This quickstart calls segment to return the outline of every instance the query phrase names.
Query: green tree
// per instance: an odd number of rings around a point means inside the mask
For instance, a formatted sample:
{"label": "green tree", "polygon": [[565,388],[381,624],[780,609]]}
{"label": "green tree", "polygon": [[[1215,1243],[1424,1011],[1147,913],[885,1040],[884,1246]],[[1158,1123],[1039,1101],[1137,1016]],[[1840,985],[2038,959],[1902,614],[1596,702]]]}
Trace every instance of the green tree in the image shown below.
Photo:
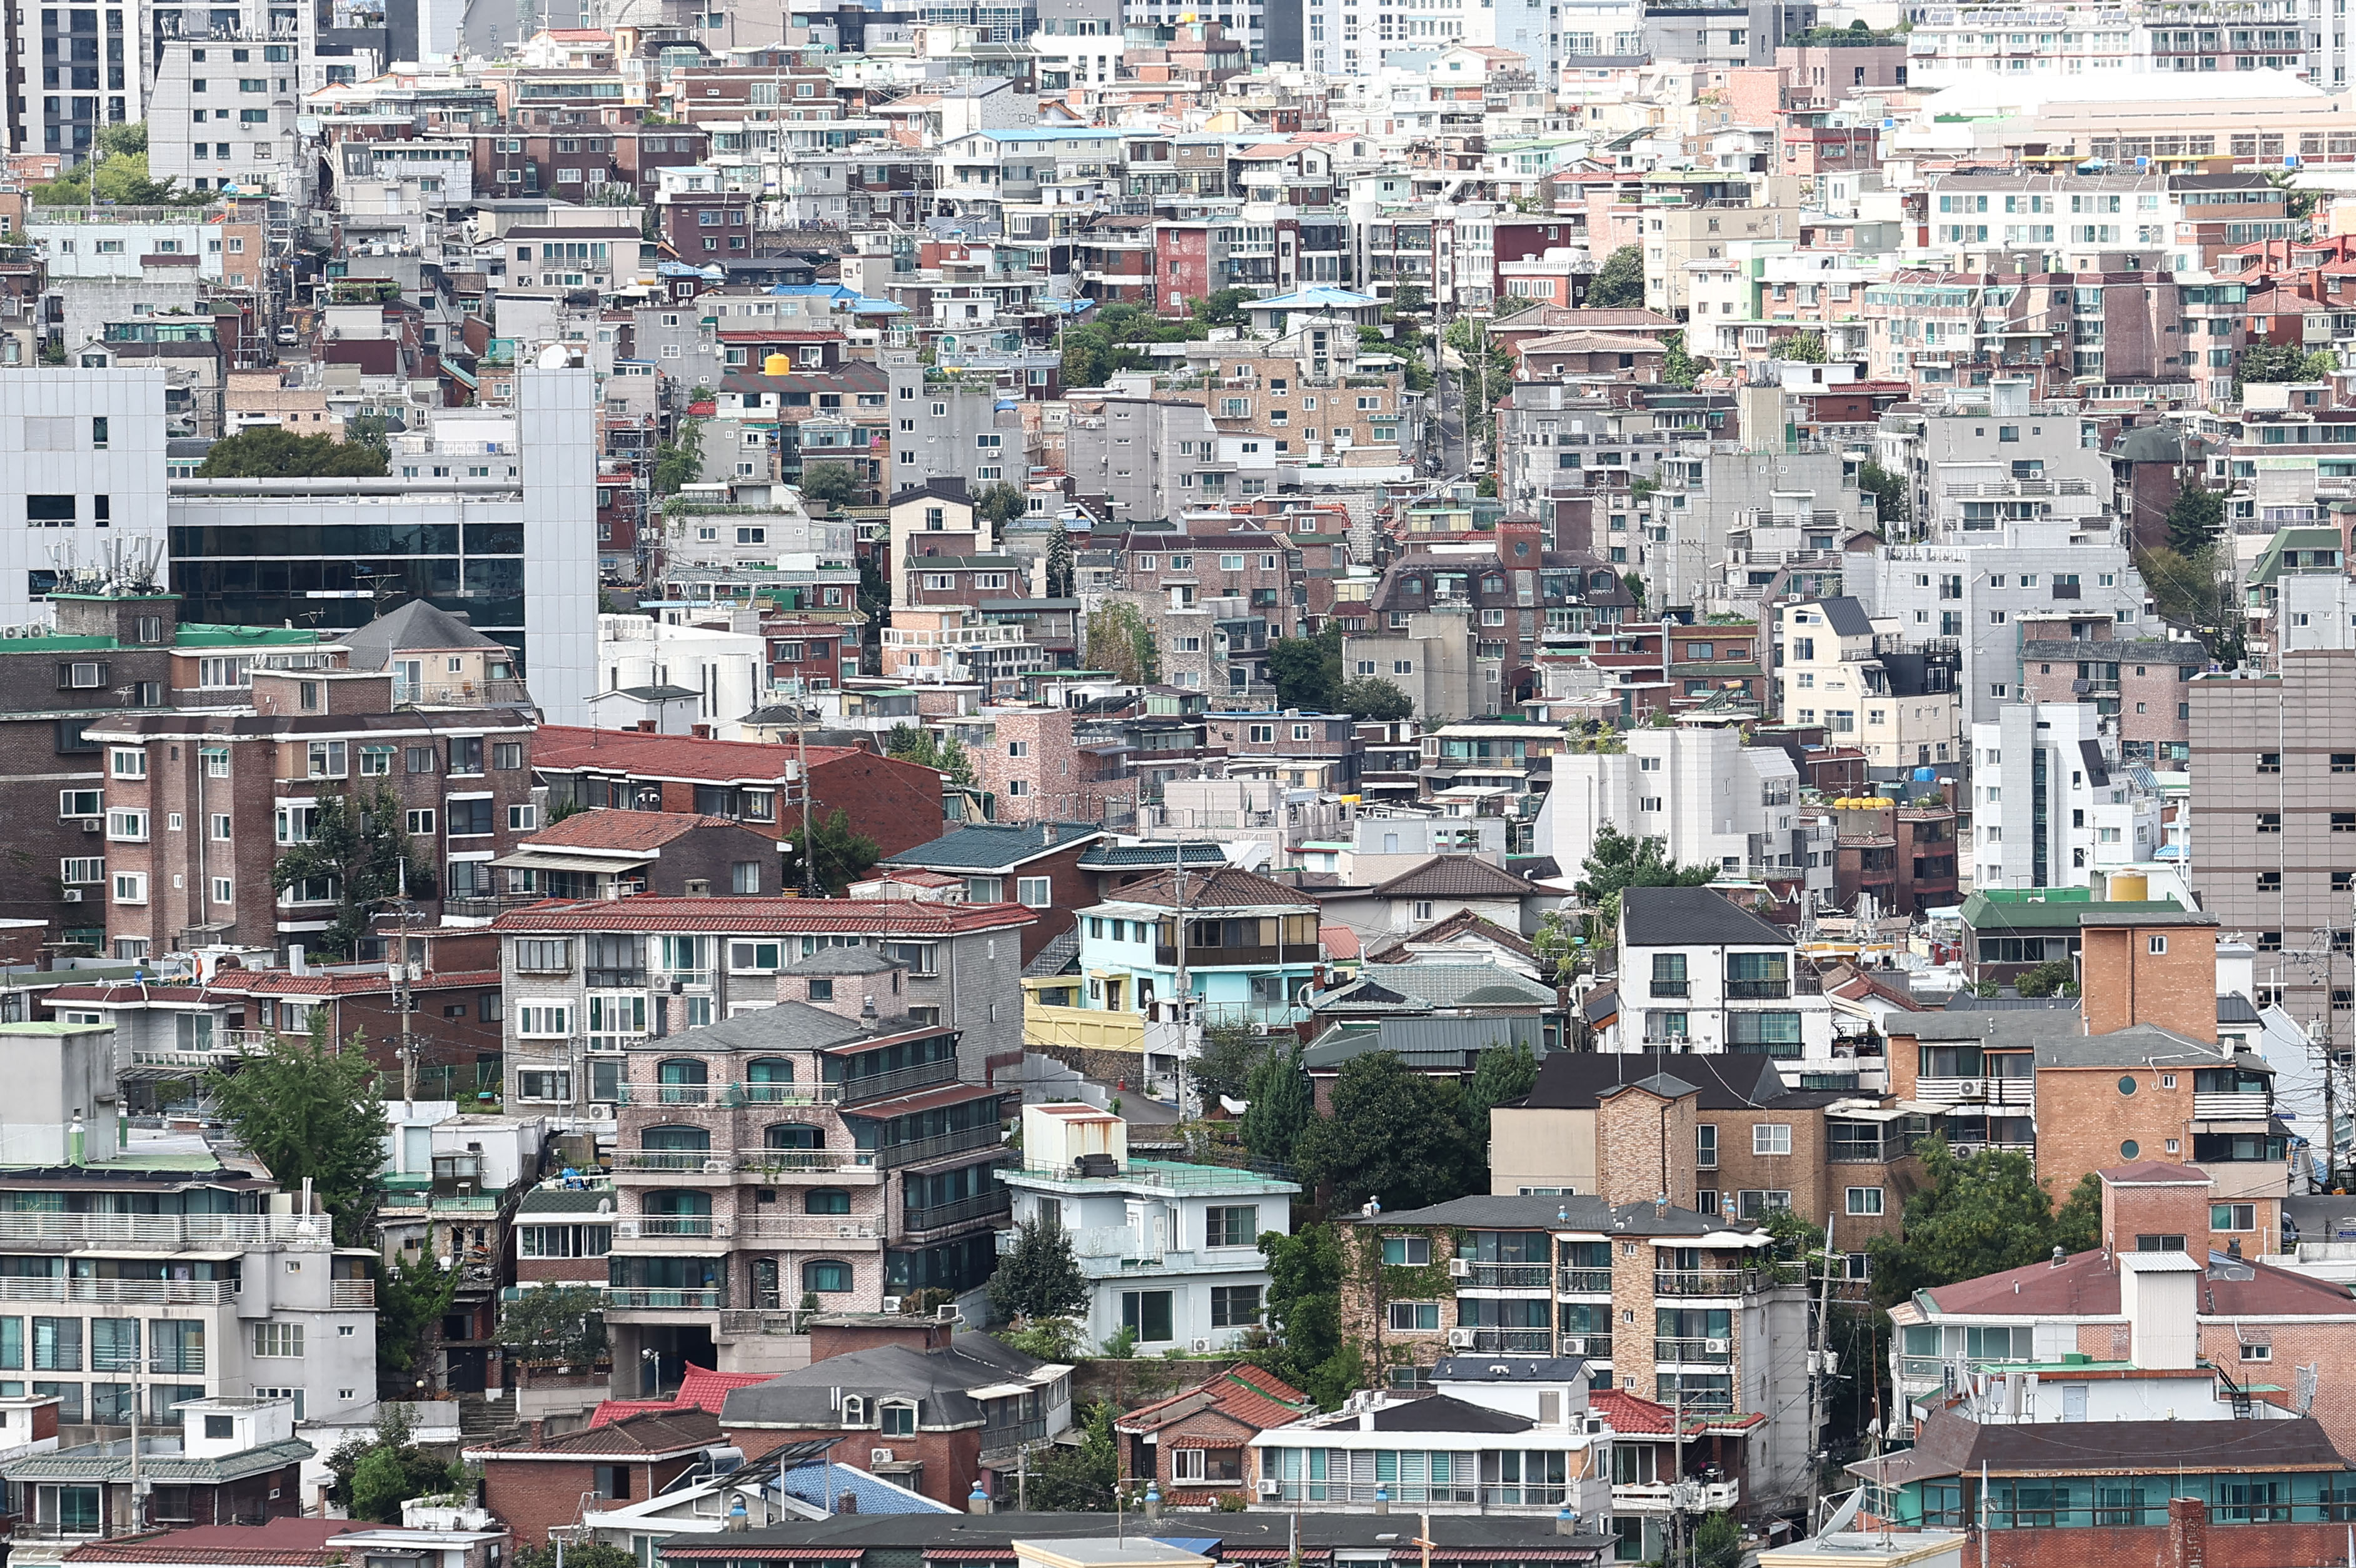
{"label": "green tree", "polygon": [[359,441],[339,442],[327,435],[299,435],[276,426],[255,426],[213,443],[198,470],[198,478],[339,477],[383,476],[389,471],[382,448]]}
{"label": "green tree", "polygon": [[404,1400],[414,1398],[414,1375],[439,1333],[442,1317],[448,1309],[461,1277],[458,1268],[443,1268],[437,1260],[420,1254],[414,1262],[403,1261],[380,1268],[377,1285],[377,1360],[380,1398]]}
{"label": "green tree", "polygon": [[[464,1469],[416,1446],[413,1441],[414,1421],[406,1403],[395,1403],[389,1397],[381,1405],[370,1434],[355,1437],[330,1453],[326,1462],[330,1474],[329,1500],[345,1509],[349,1517],[379,1522],[398,1522],[401,1501],[408,1498],[449,1495],[465,1484]],[[363,1469],[370,1471],[364,1485],[361,1478]]]}
{"label": "green tree", "polygon": [[2016,1151],[1991,1148],[1958,1157],[1940,1136],[1917,1146],[1926,1181],[1905,1201],[1902,1235],[1874,1237],[1868,1248],[1876,1297],[1886,1307],[1909,1298],[1917,1291],[2028,1265],[2047,1257],[2056,1243],[2055,1204],[2036,1179],[2030,1159]]}
{"label": "green tree", "polygon": [[1062,1364],[1071,1363],[1083,1349],[1081,1325],[1073,1317],[1033,1318],[1025,1328],[1001,1328],[993,1330],[993,1337],[1017,1350],[1042,1361]]}
{"label": "green tree", "polygon": [[99,126],[95,134],[96,155],[102,158],[118,156],[145,155],[149,152],[148,132],[144,121]]}
{"label": "green tree", "polygon": [[1480,1052],[1472,1080],[1464,1095],[1469,1127],[1477,1143],[1483,1164],[1487,1165],[1491,1134],[1491,1114],[1495,1107],[1520,1099],[1529,1093],[1535,1083],[1537,1069],[1532,1050],[1526,1041],[1516,1041],[1509,1047],[1494,1044]]}
{"label": "green tree", "polygon": [[1241,1136],[1248,1153],[1256,1159],[1289,1166],[1292,1163],[1300,1136],[1316,1118],[1312,1085],[1302,1067],[1300,1049],[1296,1046],[1284,1053],[1268,1051],[1254,1066],[1244,1088],[1248,1108],[1241,1121]]}
{"label": "green tree", "polygon": [[1256,296],[1252,290],[1246,288],[1226,288],[1193,301],[1192,313],[1194,323],[1205,328],[1248,325],[1248,305]]}
{"label": "green tree", "polygon": [[979,781],[967,752],[955,737],[942,735],[920,725],[898,722],[885,735],[884,748],[886,755],[939,771],[956,784],[969,787],[976,786]]}
{"label": "green tree", "polygon": [[805,465],[799,487],[806,501],[819,502],[830,510],[850,505],[860,490],[859,481],[848,463],[820,463]]}
{"label": "green tree", "polygon": [[2246,346],[2235,358],[2236,390],[2244,384],[2311,381],[2326,379],[2338,366],[2338,357],[2328,349],[2307,352],[2293,345],[2262,342]]}
{"label": "green tree", "polygon": [[1049,531],[1045,565],[1045,591],[1048,597],[1071,597],[1076,590],[1073,555],[1070,537],[1063,522],[1059,518]]}
{"label": "green tree", "polygon": [[674,441],[660,443],[657,448],[652,475],[652,487],[658,496],[669,496],[700,478],[702,462],[702,420],[683,417],[678,423]]}
{"label": "green tree", "polygon": [[1895,526],[1901,526],[1909,520],[1911,513],[1907,484],[1902,475],[1883,468],[1869,458],[1860,465],[1858,475],[1858,488],[1875,496],[1878,520],[1885,535]]}
{"label": "green tree", "polygon": [[798,824],[786,837],[793,861],[785,877],[789,887],[805,886],[812,869],[818,885],[830,896],[841,897],[851,882],[861,880],[873,867],[881,853],[878,842],[855,831],[846,810],[840,807],[805,826]]}
{"label": "green tree", "polygon": [[2190,557],[2202,554],[2217,543],[2224,528],[2224,493],[2203,486],[2195,479],[2185,482],[2167,513],[2168,548],[2180,555]]}
{"label": "green tree", "polygon": [[1738,1568],[1743,1557],[1741,1527],[1731,1513],[1721,1510],[1708,1514],[1695,1529],[1691,1561],[1694,1568]]}
{"label": "green tree", "polygon": [[401,1520],[402,1500],[419,1494],[412,1488],[411,1479],[398,1452],[379,1446],[362,1456],[352,1479],[351,1518],[397,1525]]}
{"label": "green tree", "polygon": [[1662,375],[1664,384],[1686,389],[1694,388],[1704,367],[1688,353],[1684,330],[1664,333],[1661,339],[1665,349]]}
{"label": "green tree", "polygon": [[1018,1226],[1013,1248],[1001,1256],[987,1287],[993,1310],[1004,1320],[1063,1317],[1076,1314],[1087,1306],[1089,1292],[1067,1233],[1057,1224],[1034,1219]]}
{"label": "green tree", "polygon": [[1118,1452],[1113,1426],[1116,1412],[1110,1401],[1098,1401],[1076,1424],[1082,1440],[1076,1445],[1052,1445],[1039,1452],[1037,1468],[1026,1485],[1032,1508],[1040,1511],[1113,1512],[1119,1476]]}
{"label": "green tree", "polygon": [[1027,500],[1022,489],[1010,483],[1000,481],[985,485],[974,499],[974,507],[978,515],[1001,527],[1024,514],[1027,508]]}
{"label": "green tree", "polygon": [[1803,331],[1789,335],[1776,341],[1771,347],[1771,357],[1793,362],[1820,364],[1826,362],[1826,342],[1821,332]]}
{"label": "green tree", "polygon": [[2103,1187],[2100,1176],[2088,1171],[2053,1215],[2049,1244],[2061,1247],[2071,1255],[2094,1249],[2100,1242]]}
{"label": "green tree", "polygon": [[1205,1108],[1219,1096],[1239,1100],[1247,1098],[1248,1085],[1259,1062],[1270,1053],[1268,1040],[1249,1026],[1235,1022],[1205,1026],[1201,1052],[1187,1062],[1188,1075]]}
{"label": "green tree", "polygon": [[1428,293],[1421,285],[1409,283],[1395,284],[1389,308],[1395,315],[1411,315],[1419,313],[1428,307]]}
{"label": "green tree", "polygon": [[2163,547],[2140,551],[2134,561],[2156,612],[2166,619],[2192,628],[2219,662],[2230,667],[2240,662],[2244,651],[2246,625],[2237,594],[2236,577],[2229,549],[2222,543],[2189,555]]}
{"label": "green tree", "polygon": [[498,1342],[523,1361],[547,1363],[594,1362],[607,1354],[607,1337],[603,1317],[604,1294],[587,1285],[543,1286],[522,1291],[502,1307],[498,1326]]}
{"label": "green tree", "polygon": [[2046,961],[2025,971],[2015,980],[2017,993],[2023,997],[2040,998],[2078,995],[2079,987],[2072,962],[2065,958]]}
{"label": "green tree", "polygon": [[1637,613],[1641,616],[1644,612],[1647,596],[1646,585],[1640,572],[1632,569],[1622,574],[1622,582],[1633,597]]}
{"label": "green tree", "polygon": [[1248,1351],[1252,1359],[1330,1410],[1364,1381],[1363,1359],[1342,1333],[1339,1296],[1344,1277],[1343,1242],[1334,1224],[1320,1221],[1305,1224],[1290,1235],[1270,1232],[1258,1238],[1270,1277],[1267,1297],[1270,1339]]}
{"label": "green tree", "polygon": [[1340,707],[1344,684],[1342,669],[1342,629],[1338,622],[1330,622],[1326,627],[1311,637],[1277,637],[1269,644],[1267,667],[1270,681],[1276,686],[1279,707],[1311,712],[1333,712]]}
{"label": "green tree", "polygon": [[335,1221],[337,1238],[354,1245],[366,1230],[383,1159],[384,1122],[376,1073],[357,1033],[339,1048],[327,1040],[327,1011],[318,1008],[307,1037],[272,1034],[264,1049],[207,1073],[205,1093],[239,1144],[257,1158],[283,1190],[295,1189],[307,1179]]}
{"label": "green tree", "polygon": [[1614,944],[1622,893],[1631,886],[1695,887],[1707,885],[1716,879],[1718,869],[1702,863],[1680,867],[1668,861],[1664,842],[1657,838],[1625,834],[1607,825],[1583,863],[1575,892],[1593,912],[1589,938],[1592,946]]}
{"label": "green tree", "polygon": [[1341,686],[1338,707],[1356,719],[1378,721],[1397,721],[1413,717],[1414,702],[1409,694],[1390,679],[1371,676],[1360,676],[1348,678]]}
{"label": "green tree", "polygon": [[100,127],[91,160],[56,181],[35,187],[34,200],[43,206],[86,206],[94,200],[123,206],[202,206],[212,198],[209,194],[183,189],[177,179],[159,182],[151,177],[146,130],[143,122]]}
{"label": "green tree", "polygon": [[374,913],[403,898],[431,899],[435,885],[431,852],[413,843],[406,830],[405,805],[381,782],[364,795],[357,782],[351,794],[318,796],[307,839],[281,848],[272,868],[273,886],[282,892],[302,883],[327,880],[333,885],[337,913],[311,944],[314,952],[348,957],[361,937],[369,933]]}
{"label": "green tree", "polygon": [[1387,1209],[1412,1209],[1453,1199],[1475,1189],[1480,1169],[1466,1121],[1464,1098],[1457,1082],[1413,1072],[1392,1051],[1372,1051],[1345,1062],[1335,1079],[1331,1114],[1312,1123],[1295,1142],[1295,1162],[1306,1181],[1332,1187],[1333,1203],[1349,1209],[1378,1197]]}
{"label": "green tree", "polygon": [[1642,308],[1645,304],[1645,277],[1641,246],[1629,243],[1612,251],[1593,273],[1584,300],[1590,308]]}
{"label": "green tree", "polygon": [[1155,683],[1160,677],[1159,648],[1151,627],[1138,606],[1126,601],[1113,601],[1090,613],[1086,620],[1084,661],[1088,668],[1108,672],[1115,679],[1127,684],[1144,685]]}
{"label": "green tree", "polygon": [[[628,1550],[604,1541],[569,1541],[563,1546],[562,1568],[638,1568],[637,1556]],[[509,1560],[511,1568],[559,1568],[557,1548],[552,1544],[517,1549]]]}

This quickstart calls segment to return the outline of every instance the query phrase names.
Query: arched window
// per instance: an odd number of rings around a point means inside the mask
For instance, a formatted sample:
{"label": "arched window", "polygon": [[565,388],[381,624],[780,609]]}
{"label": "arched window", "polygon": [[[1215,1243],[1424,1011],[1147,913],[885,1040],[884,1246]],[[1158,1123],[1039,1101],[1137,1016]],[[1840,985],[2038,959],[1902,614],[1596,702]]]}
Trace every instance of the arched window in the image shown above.
{"label": "arched window", "polygon": [[660,1125],[645,1128],[642,1133],[642,1147],[648,1150],[690,1152],[708,1152],[711,1146],[709,1131],[704,1128],[688,1125]]}
{"label": "arched window", "polygon": [[835,1260],[816,1260],[804,1264],[802,1271],[803,1288],[807,1293],[848,1293],[851,1288],[851,1267],[848,1263]]}
{"label": "arched window", "polygon": [[703,1104],[707,1096],[708,1071],[704,1061],[693,1059],[672,1059],[660,1061],[658,1071],[659,1104]]}
{"label": "arched window", "polygon": [[846,1190],[830,1189],[814,1189],[808,1191],[805,1201],[806,1213],[812,1215],[848,1215],[851,1209],[850,1193]]}
{"label": "arched window", "polygon": [[824,1140],[819,1128],[801,1122],[771,1125],[765,1132],[765,1145],[767,1148],[785,1150],[809,1150],[824,1147]]}
{"label": "arched window", "polygon": [[761,1058],[752,1061],[747,1065],[745,1092],[747,1101],[752,1104],[780,1103],[793,1098],[791,1087],[795,1081],[794,1065],[790,1060],[780,1058]]}

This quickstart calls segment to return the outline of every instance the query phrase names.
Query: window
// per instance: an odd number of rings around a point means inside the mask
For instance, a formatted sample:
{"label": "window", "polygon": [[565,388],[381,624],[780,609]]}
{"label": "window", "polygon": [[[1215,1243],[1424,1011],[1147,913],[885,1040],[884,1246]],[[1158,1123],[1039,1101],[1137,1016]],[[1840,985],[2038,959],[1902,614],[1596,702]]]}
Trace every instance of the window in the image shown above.
{"label": "window", "polygon": [[508,825],[510,831],[528,832],[535,830],[537,822],[537,807],[531,804],[510,805],[508,808]]}
{"label": "window", "polygon": [[406,831],[413,837],[433,837],[435,832],[436,813],[434,808],[418,808],[406,812]]}
{"label": "window", "polygon": [[1236,1206],[1213,1206],[1205,1209],[1205,1245],[1211,1248],[1256,1246],[1258,1232],[1258,1208],[1255,1204]]}
{"label": "window", "polygon": [[1053,908],[1051,879],[1042,878],[1016,878],[1016,901],[1025,906],[1039,909]]}
{"label": "window", "polygon": [[518,1008],[518,1035],[522,1036],[551,1038],[568,1037],[571,1033],[571,1007],[560,1004],[524,1004]]}
{"label": "window", "polygon": [[517,1072],[517,1093],[519,1100],[569,1103],[572,1098],[569,1070],[521,1070]]}
{"label": "window", "polygon": [[1431,1262],[1430,1238],[1422,1235],[1384,1237],[1382,1244],[1384,1264],[1393,1266],[1426,1266]]}
{"label": "window", "polygon": [[2256,1229],[2256,1207],[2252,1203],[2219,1203],[2211,1205],[2211,1227],[2213,1232],[2248,1232]]}
{"label": "window", "polygon": [[76,817],[97,817],[103,812],[102,792],[98,790],[60,790],[59,797],[59,815],[60,818]]}
{"label": "window", "polygon": [[897,1402],[884,1403],[882,1408],[881,1430],[884,1436],[913,1436],[916,1428],[916,1410],[914,1405]]}
{"label": "window", "polygon": [[1214,1328],[1241,1328],[1257,1324],[1259,1318],[1261,1287],[1257,1285],[1212,1286],[1211,1295],[1211,1321]]}
{"label": "window", "polygon": [[110,840],[123,842],[142,842],[147,840],[149,814],[143,810],[127,810],[118,809],[107,812],[107,836]]}
{"label": "window", "polygon": [[1755,1156],[1789,1155],[1792,1151],[1791,1126],[1787,1124],[1756,1124],[1752,1128],[1752,1151]]}
{"label": "window", "polygon": [[110,753],[110,772],[116,779],[144,779],[146,775],[146,754],[142,748],[113,748]]}
{"label": "window", "polygon": [[262,1322],[253,1325],[253,1356],[262,1359],[298,1359],[304,1356],[305,1326],[299,1323]]}
{"label": "window", "polygon": [[1122,1327],[1135,1331],[1137,1339],[1141,1343],[1166,1343],[1174,1339],[1173,1292],[1167,1290],[1141,1290],[1121,1292]]}
{"label": "window", "polygon": [[2168,938],[2161,934],[2151,934],[2147,940],[2147,953],[2152,955],[2164,955],[2168,951]]}
{"label": "window", "polygon": [[1850,1187],[1846,1189],[1847,1213],[1852,1216],[1879,1216],[1884,1212],[1884,1189],[1878,1187]]}
{"label": "window", "polygon": [[563,973],[570,968],[570,943],[563,939],[519,939],[514,942],[514,966],[518,971],[527,973]]}
{"label": "window", "polygon": [[1395,1301],[1387,1304],[1387,1327],[1397,1331],[1436,1331],[1441,1327],[1439,1303],[1433,1302],[1418,1302]]}
{"label": "window", "polygon": [[493,767],[498,770],[508,771],[519,769],[523,764],[523,748],[520,742],[507,741],[495,743],[492,749]]}
{"label": "window", "polygon": [[758,861],[732,862],[731,881],[732,892],[738,894],[758,894],[761,890],[761,867]]}
{"label": "window", "polygon": [[78,1371],[82,1369],[81,1343],[82,1319],[79,1317],[37,1317],[32,1319],[33,1354],[33,1371]]}
{"label": "window", "polygon": [[802,1271],[803,1288],[806,1292],[830,1294],[848,1293],[852,1287],[852,1270],[848,1263],[836,1260],[817,1260],[804,1264]]}
{"label": "window", "polygon": [[1702,1169],[1715,1168],[1719,1162],[1719,1128],[1708,1124],[1697,1126],[1697,1164]]}

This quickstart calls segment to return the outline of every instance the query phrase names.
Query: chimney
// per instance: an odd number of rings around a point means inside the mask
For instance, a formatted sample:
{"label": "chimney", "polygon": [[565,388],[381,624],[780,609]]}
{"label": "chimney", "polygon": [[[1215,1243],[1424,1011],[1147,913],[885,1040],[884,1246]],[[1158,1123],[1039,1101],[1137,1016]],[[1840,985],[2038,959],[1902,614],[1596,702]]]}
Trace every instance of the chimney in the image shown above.
{"label": "chimney", "polygon": [[861,1027],[867,1032],[876,1032],[880,1027],[880,1017],[877,1010],[873,995],[870,993],[865,996],[860,1017]]}
{"label": "chimney", "polygon": [[1041,823],[1042,842],[1044,847],[1053,848],[1056,840],[1055,829],[1052,820],[1043,819]]}

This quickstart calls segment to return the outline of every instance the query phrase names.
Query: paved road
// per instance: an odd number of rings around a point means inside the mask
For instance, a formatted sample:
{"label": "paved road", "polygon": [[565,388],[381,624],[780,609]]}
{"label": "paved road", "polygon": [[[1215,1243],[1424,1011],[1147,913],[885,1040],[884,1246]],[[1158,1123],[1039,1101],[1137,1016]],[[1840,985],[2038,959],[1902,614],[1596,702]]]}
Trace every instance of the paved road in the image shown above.
{"label": "paved road", "polygon": [[1464,399],[1454,377],[1444,367],[1438,369],[1435,389],[1437,443],[1441,476],[1451,477],[1463,475],[1467,469],[1469,453],[1464,432]]}

